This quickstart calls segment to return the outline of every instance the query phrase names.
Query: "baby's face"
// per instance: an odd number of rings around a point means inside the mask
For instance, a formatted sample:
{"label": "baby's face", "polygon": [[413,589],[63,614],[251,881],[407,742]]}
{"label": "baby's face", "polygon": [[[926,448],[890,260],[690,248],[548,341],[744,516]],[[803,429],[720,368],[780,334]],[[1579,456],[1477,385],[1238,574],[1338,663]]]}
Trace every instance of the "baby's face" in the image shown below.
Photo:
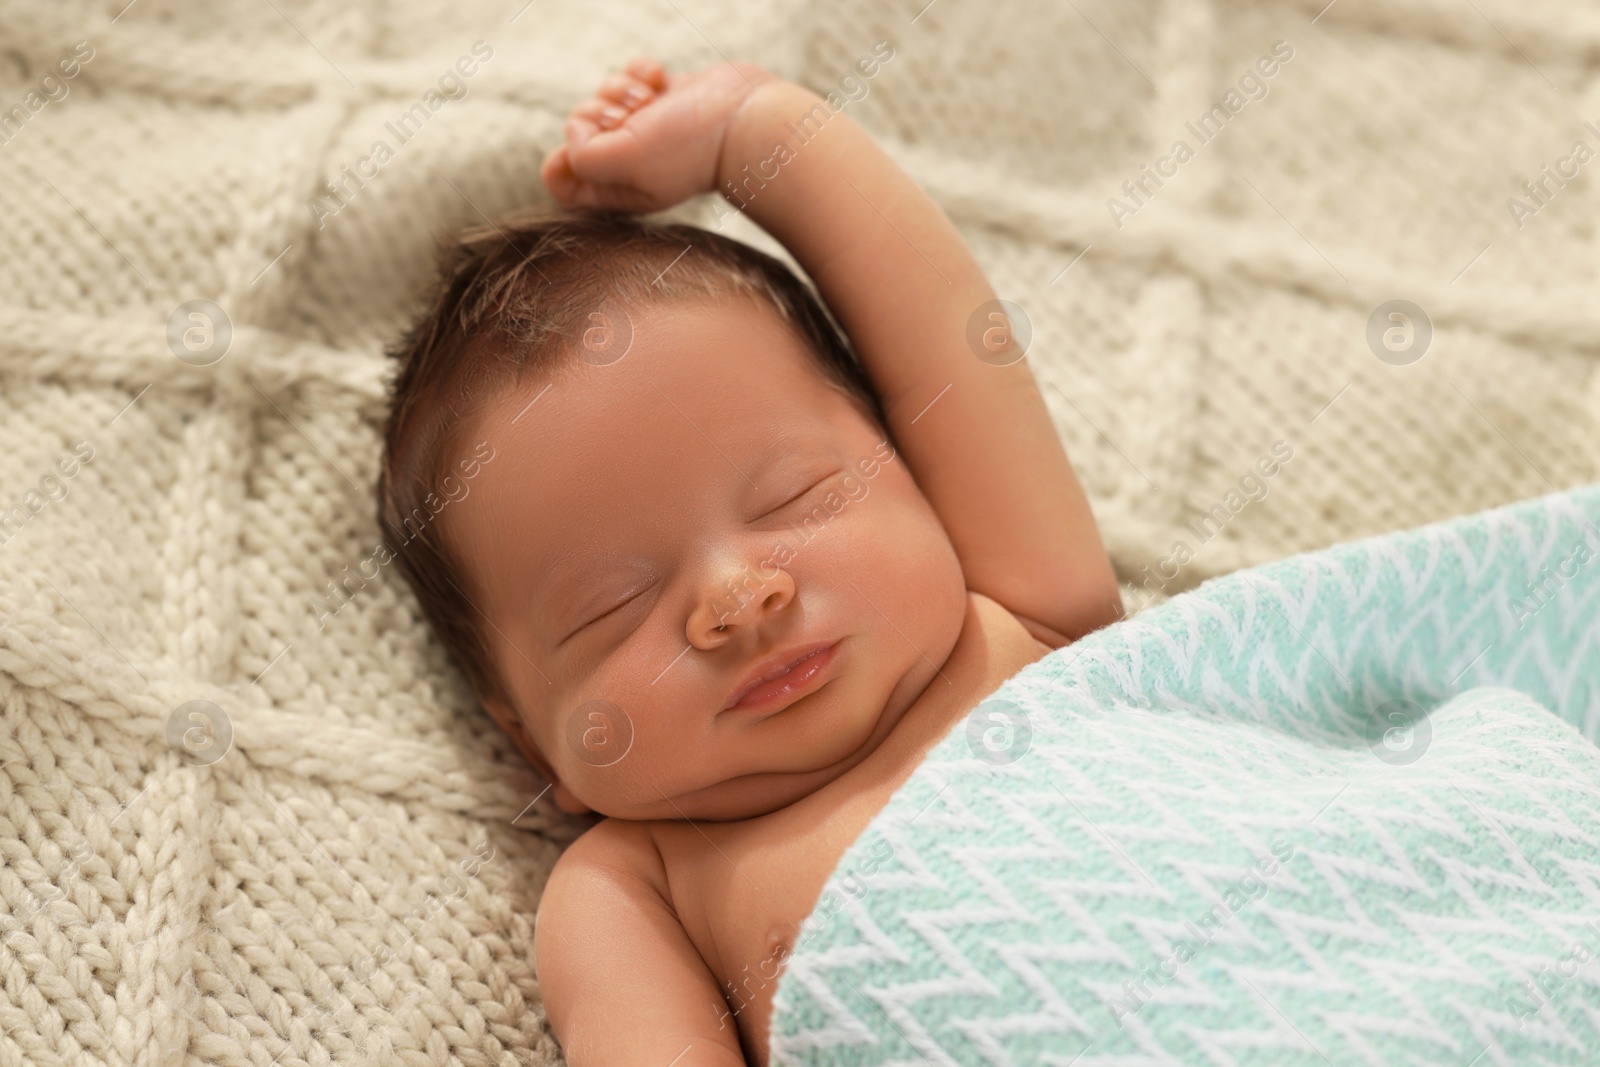
{"label": "baby's face", "polygon": [[[822,378],[799,341],[770,310],[743,300],[632,312],[633,341],[624,358],[603,367],[577,360],[489,405],[469,438],[495,447],[467,496],[441,517],[464,566],[467,594],[481,612],[509,702],[490,701],[490,710],[552,782],[560,805],[626,819],[747,818],[783,807],[837,777],[869,753],[937,675],[961,630],[968,598],[957,557],[939,520],[899,456],[847,396]],[[801,693],[729,708],[730,698],[767,660],[818,645],[831,647],[822,670]]]}

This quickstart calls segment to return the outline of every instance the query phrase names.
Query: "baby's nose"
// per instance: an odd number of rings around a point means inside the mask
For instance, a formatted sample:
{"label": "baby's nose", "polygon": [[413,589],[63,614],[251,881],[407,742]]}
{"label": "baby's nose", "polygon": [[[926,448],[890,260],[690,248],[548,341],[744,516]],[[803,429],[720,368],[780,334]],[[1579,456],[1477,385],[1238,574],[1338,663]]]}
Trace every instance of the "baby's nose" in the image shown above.
{"label": "baby's nose", "polygon": [[688,637],[691,643],[714,644],[729,637],[741,627],[759,627],[765,619],[782,610],[793,600],[796,592],[793,578],[786,570],[769,564],[761,574],[747,567],[739,576],[708,589],[690,617]]}

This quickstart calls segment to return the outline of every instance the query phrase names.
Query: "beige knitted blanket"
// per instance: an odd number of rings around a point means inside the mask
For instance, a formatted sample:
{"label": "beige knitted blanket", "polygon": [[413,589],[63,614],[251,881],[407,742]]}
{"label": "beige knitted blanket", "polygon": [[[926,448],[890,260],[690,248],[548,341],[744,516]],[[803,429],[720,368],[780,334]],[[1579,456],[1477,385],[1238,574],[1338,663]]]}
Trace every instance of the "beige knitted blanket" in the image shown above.
{"label": "beige knitted blanket", "polygon": [[[372,500],[387,368],[380,349],[409,315],[440,235],[542,198],[537,170],[569,107],[630,54],[649,49],[676,70],[740,56],[836,97],[942,204],[1034,332],[1029,356],[1136,606],[1239,566],[1595,480],[1600,397],[1595,167],[1600,12],[1562,0],[1153,0],[825,2],[466,0],[111,1],[52,5],[16,0],[0,7],[0,918],[0,1063],[557,1063],[531,959],[533,921],[546,872],[581,824],[554,813],[424,632],[409,592],[383,560]],[[894,53],[869,79],[853,69],[882,40]],[[715,226],[705,201],[676,215]],[[739,218],[725,231],[763,241]]]}

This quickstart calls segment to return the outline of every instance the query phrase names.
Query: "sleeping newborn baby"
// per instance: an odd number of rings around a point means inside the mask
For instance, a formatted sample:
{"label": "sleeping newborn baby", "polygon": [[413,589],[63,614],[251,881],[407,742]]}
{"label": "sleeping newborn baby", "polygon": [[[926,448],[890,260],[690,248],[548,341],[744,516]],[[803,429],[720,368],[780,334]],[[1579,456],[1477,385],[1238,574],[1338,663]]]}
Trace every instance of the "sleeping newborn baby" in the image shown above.
{"label": "sleeping newborn baby", "polygon": [[[932,747],[1017,670],[1120,615],[1120,596],[1090,510],[996,297],[953,225],[854,122],[816,94],[741,62],[676,76],[641,58],[575,109],[542,174],[562,210],[490,226],[461,239],[432,308],[403,341],[380,485],[380,519],[406,543],[398,558],[432,625],[490,713],[543,775],[562,810],[605,816],[563,854],[545,887],[537,919],[535,960],[547,1014],[572,1066],[765,1063],[773,981],[838,859]],[[848,343],[809,289],[780,261],[711,231],[635,218],[711,190],[782,242],[811,276]]]}

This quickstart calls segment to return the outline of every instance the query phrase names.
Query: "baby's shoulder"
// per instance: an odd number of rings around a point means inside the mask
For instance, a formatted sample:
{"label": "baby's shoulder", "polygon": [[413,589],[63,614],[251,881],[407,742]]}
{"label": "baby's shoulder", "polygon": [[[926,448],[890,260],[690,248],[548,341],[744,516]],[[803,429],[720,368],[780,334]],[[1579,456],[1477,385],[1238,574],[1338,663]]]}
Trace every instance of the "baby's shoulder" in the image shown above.
{"label": "baby's shoulder", "polygon": [[[1039,627],[992,598],[978,591],[968,589],[968,624],[991,650],[997,650],[1005,660],[1019,654],[1030,657],[1029,662],[1067,643],[1065,639]],[[1041,631],[1050,638],[1048,642],[1039,638]]]}
{"label": "baby's shoulder", "polygon": [[[737,1034],[705,1008],[723,1003],[716,980],[659,887],[660,858],[647,833],[624,820],[603,820],[573,842],[558,860],[543,890],[535,927],[535,964],[548,1021],[567,1049],[584,1048],[588,1062],[667,1062],[685,1040],[721,1054],[716,1063],[737,1063]],[[617,1012],[627,1013],[633,1026],[617,1028]]]}
{"label": "baby's shoulder", "polygon": [[643,823],[607,817],[578,837],[559,857],[551,873],[551,879],[581,880],[599,877],[637,881],[654,888],[665,889],[664,865],[656,841]]}
{"label": "baby's shoulder", "polygon": [[571,843],[557,860],[546,883],[535,918],[536,929],[559,926],[572,919],[572,902],[592,900],[601,886],[635,895],[667,899],[667,878],[661,854],[652,837],[638,822],[608,818],[596,824]]}

